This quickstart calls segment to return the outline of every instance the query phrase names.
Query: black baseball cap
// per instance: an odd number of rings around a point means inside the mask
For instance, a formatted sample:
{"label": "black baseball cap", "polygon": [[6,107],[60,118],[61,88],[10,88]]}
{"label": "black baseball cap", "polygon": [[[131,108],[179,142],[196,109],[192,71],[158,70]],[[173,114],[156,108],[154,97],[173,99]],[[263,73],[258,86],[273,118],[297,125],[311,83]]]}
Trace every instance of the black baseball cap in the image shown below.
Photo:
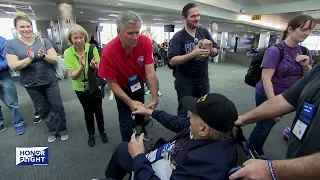
{"label": "black baseball cap", "polygon": [[183,98],[182,103],[184,107],[193,113],[201,117],[204,122],[212,128],[218,131],[227,132],[231,130],[234,125],[234,123],[238,118],[238,114],[234,103],[224,96],[220,94],[215,93],[211,93],[205,95],[200,98],[196,98],[191,96],[187,96]]}

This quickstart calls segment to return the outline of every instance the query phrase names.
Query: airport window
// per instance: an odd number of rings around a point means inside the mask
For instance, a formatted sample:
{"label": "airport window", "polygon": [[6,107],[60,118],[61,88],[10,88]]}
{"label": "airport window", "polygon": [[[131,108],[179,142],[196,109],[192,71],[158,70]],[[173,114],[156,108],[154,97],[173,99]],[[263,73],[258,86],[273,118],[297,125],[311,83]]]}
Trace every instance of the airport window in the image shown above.
{"label": "airport window", "polygon": [[306,47],[311,50],[320,50],[320,36],[309,36],[303,43],[302,41],[302,45]]}
{"label": "airport window", "polygon": [[153,26],[151,27],[151,31],[152,39],[154,40],[159,44],[161,44],[164,40],[163,31],[163,27],[157,26]]}
{"label": "airport window", "polygon": [[[182,27],[177,28],[177,27],[174,28],[174,32],[168,33],[164,32],[164,27],[162,26],[151,26],[149,30],[152,38],[154,40],[159,44],[164,43],[162,42],[167,41],[172,38],[174,34],[182,29]],[[99,25],[103,26],[103,29],[101,33],[100,32],[101,40],[103,45],[107,44],[109,42],[117,36],[117,29],[116,24],[110,24],[102,23]],[[141,31],[149,29],[147,27],[147,26],[141,26]]]}
{"label": "airport window", "polygon": [[103,45],[107,44],[109,42],[113,39],[112,36],[112,24],[108,24],[102,23],[99,25],[103,26],[103,29],[101,33],[100,34],[101,40]]}

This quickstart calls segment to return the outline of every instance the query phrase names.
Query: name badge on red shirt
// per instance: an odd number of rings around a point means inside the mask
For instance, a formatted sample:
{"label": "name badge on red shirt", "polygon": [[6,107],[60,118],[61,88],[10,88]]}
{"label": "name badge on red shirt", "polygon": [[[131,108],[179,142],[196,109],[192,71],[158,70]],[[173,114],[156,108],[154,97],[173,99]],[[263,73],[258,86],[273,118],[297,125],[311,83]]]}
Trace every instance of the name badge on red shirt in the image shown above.
{"label": "name badge on red shirt", "polygon": [[134,75],[128,78],[128,83],[130,87],[132,92],[134,92],[142,88],[141,87],[141,86],[138,75],[137,73],[136,75]]}

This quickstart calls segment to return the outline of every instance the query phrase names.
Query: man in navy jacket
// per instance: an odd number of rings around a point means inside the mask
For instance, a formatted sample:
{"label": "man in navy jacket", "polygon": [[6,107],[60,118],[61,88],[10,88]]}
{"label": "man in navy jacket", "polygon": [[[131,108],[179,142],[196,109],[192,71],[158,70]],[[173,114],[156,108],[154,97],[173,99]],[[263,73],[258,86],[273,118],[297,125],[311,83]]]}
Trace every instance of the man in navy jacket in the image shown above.
{"label": "man in navy jacket", "polygon": [[123,179],[128,172],[136,179],[172,179],[177,180],[188,179],[228,179],[227,175],[230,169],[235,166],[237,160],[236,149],[236,142],[232,134],[233,123],[239,118],[234,104],[224,96],[219,94],[212,93],[202,96],[200,99],[188,96],[183,99],[183,106],[190,111],[190,118],[179,116],[174,116],[162,111],[146,109],[145,107],[140,105],[137,111],[132,113],[136,114],[151,115],[165,127],[179,134],[167,142],[160,138],[149,152],[145,152],[143,141],[143,133],[139,136],[133,134],[129,143],[124,142],[119,145],[112,156],[105,174],[107,179]]}

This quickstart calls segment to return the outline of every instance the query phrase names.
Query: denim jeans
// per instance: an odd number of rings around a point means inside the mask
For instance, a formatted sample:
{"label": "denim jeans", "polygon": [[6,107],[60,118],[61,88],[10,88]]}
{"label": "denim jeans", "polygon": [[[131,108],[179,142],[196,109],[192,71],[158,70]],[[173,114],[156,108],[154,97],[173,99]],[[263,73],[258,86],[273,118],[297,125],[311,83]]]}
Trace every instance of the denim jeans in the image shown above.
{"label": "denim jeans", "polygon": [[[264,154],[263,150],[263,146],[272,128],[275,124],[275,121],[271,119],[266,119],[268,120],[263,120],[256,123],[256,125],[253,130],[249,138],[249,141],[252,146],[257,152],[259,155],[263,155]],[[255,98],[256,102],[256,106],[258,106],[263,103],[267,100],[267,97],[261,95],[257,93],[256,92]]]}
{"label": "denim jeans", "polygon": [[68,134],[67,129],[65,113],[63,104],[62,103],[58,81],[49,84],[33,87],[27,87],[26,89],[32,100],[36,109],[36,112],[38,112],[40,116],[45,122],[48,129],[50,135],[66,135]]}
{"label": "denim jeans", "polygon": [[[20,108],[20,107],[18,103],[18,98],[16,88],[13,80],[11,76],[12,75],[9,76],[1,77],[2,86],[0,89],[0,98],[9,109],[11,113],[12,119],[12,124],[16,127],[21,126],[25,123],[24,122]],[[2,114],[1,107],[0,108],[0,124],[2,124],[4,123],[4,119]],[[3,74],[4,72],[0,73]]]}
{"label": "denim jeans", "polygon": [[178,106],[177,115],[179,116],[183,116],[187,117],[187,109],[184,108],[182,104],[182,99],[186,96],[191,96],[199,98],[209,93],[210,91],[210,86],[209,81],[199,84],[191,84],[183,82],[178,82],[176,79],[174,83],[175,84],[175,88],[177,93],[178,101],[179,105]]}
{"label": "denim jeans", "polygon": [[[135,119],[133,121],[132,116],[131,117],[132,112],[130,108],[126,103],[116,96],[115,97],[117,104],[118,113],[119,119],[120,130],[122,138],[122,141],[127,142],[129,142],[131,138],[132,132],[133,134],[133,129],[136,125],[140,125],[142,128],[142,132],[145,132],[144,125],[145,127],[144,120],[144,116],[140,115],[135,115]],[[144,87],[142,83],[142,87],[138,90],[133,93],[132,93],[130,88],[122,88],[123,91],[133,100],[135,100],[144,103]]]}

